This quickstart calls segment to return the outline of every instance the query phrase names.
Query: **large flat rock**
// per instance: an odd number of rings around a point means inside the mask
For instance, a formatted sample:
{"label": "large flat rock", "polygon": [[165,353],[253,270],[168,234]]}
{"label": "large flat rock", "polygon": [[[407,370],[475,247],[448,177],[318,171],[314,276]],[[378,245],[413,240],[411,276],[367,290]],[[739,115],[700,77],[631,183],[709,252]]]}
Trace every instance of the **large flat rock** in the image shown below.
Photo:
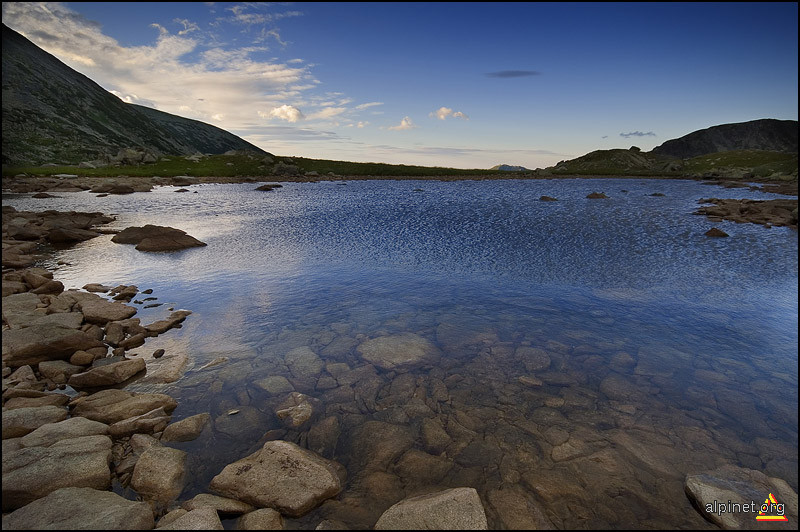
{"label": "large flat rock", "polygon": [[254,454],[230,464],[224,468],[222,472],[213,478],[210,484],[211,490],[224,496],[240,500],[261,508],[268,507],[292,517],[302,516],[325,500],[338,494],[343,486],[345,471],[340,464],[326,459],[293,443],[282,441],[270,441]]}
{"label": "large flat rock", "polygon": [[15,438],[25,436],[46,424],[55,423],[67,419],[67,410],[61,407],[50,405],[37,407],[27,407],[11,409],[4,409],[2,413],[2,439]]}
{"label": "large flat rock", "polygon": [[96,347],[105,347],[104,343],[81,331],[55,323],[35,323],[29,327],[4,331],[2,335],[2,359],[9,367],[17,367],[25,365],[35,365],[43,361],[69,359],[72,354],[80,350],[86,350]]}
{"label": "large flat rock", "polygon": [[171,413],[177,406],[177,402],[171,397],[165,394],[157,394],[137,393],[114,389],[100,391],[75,401],[72,415],[84,417],[107,424],[112,424],[136,416],[150,412],[162,406],[167,413]]}
{"label": "large flat rock", "polygon": [[95,435],[107,435],[109,430],[108,425],[81,417],[74,417],[57,422],[45,424],[36,429],[20,439],[20,444],[24,447],[34,447],[38,446],[47,447],[59,441],[81,437]]}
{"label": "large flat rock", "polygon": [[87,322],[99,325],[104,325],[109,322],[125,320],[136,314],[137,309],[119,302],[107,300],[99,296],[95,296],[95,298],[88,298],[81,301],[77,304]]}
{"label": "large flat rock", "polygon": [[110,386],[124,382],[140,372],[146,370],[146,364],[143,358],[136,358],[91,368],[85,372],[73,374],[68,380],[68,384],[76,388],[80,388]]}
{"label": "large flat rock", "polygon": [[2,528],[6,530],[149,530],[154,526],[153,513],[147,503],[131,501],[109,491],[102,491],[90,488],[69,487],[56,490],[46,496],[28,504],[3,517]]}
{"label": "large flat rock", "polygon": [[67,487],[87,487],[104,491],[111,487],[111,474],[109,466],[111,458],[111,439],[103,435],[93,435],[59,441],[48,447],[30,447],[4,453],[2,459],[2,507],[4,512],[22,507],[60,488]]}

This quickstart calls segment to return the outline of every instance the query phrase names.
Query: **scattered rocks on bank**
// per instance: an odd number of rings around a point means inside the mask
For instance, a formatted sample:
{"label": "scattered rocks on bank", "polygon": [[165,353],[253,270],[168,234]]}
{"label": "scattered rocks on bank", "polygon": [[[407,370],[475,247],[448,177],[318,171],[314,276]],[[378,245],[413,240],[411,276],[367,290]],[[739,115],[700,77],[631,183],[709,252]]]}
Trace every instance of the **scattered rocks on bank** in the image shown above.
{"label": "scattered rocks on bank", "polygon": [[152,225],[149,224],[142,227],[131,226],[112,237],[112,242],[123,244],[136,244],[135,250],[144,251],[149,251],[153,252],[166,251],[172,251],[195,247],[199,247],[206,246],[206,244],[192,237],[181,230],[169,227]]}
{"label": "scattered rocks on bank", "polygon": [[708,216],[710,220],[715,221],[729,220],[738,223],[754,223],[768,226],[785,226],[797,230],[798,218],[798,199],[757,200],[741,199],[726,199],[710,198],[708,199],[700,199],[697,203],[711,203],[715,205],[700,207],[694,214],[704,215]]}

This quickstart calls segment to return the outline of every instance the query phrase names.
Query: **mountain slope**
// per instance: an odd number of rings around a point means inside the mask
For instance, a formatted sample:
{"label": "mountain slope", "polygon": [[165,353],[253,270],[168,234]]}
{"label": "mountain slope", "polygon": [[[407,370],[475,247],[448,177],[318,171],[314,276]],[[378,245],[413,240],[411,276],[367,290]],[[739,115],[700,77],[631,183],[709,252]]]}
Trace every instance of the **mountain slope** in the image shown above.
{"label": "mountain slope", "polygon": [[501,164],[492,167],[491,170],[506,171],[527,171],[528,169],[522,166],[509,165],[505,164]]}
{"label": "mountain slope", "polygon": [[72,163],[114,155],[121,149],[134,147],[160,154],[222,153],[229,150],[248,150],[264,153],[261,149],[228,132],[211,125],[123,102],[87,77],[75,71],[3,24],[2,32],[2,161],[4,165],[39,164],[50,162]]}
{"label": "mountain slope", "polygon": [[790,120],[763,119],[740,123],[724,124],[693,132],[677,139],[670,140],[653,149],[651,153],[685,159],[707,154],[721,152],[737,150],[758,150],[796,153],[798,149],[798,122]]}

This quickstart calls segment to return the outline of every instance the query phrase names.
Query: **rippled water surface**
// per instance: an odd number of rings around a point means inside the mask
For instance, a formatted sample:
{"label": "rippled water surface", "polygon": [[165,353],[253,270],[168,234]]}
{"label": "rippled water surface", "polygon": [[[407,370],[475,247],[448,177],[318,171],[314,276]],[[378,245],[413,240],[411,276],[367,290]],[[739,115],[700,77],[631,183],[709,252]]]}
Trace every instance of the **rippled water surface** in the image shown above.
{"label": "rippled water surface", "polygon": [[[162,318],[168,305],[193,310],[183,327],[153,339],[137,351],[145,356],[159,347],[190,358],[184,377],[170,384],[135,382],[129,389],[170,393],[180,401],[173,420],[210,411],[212,424],[197,441],[177,445],[190,452],[190,480],[181,500],[203,491],[223,466],[256,450],[269,438],[283,438],[314,448],[348,468],[348,485],[340,496],[287,526],[312,529],[326,517],[356,528],[371,527],[381,512],[403,497],[442,487],[471,486],[479,490],[492,527],[639,528],[710,527],[692,508],[683,492],[684,476],[731,463],[785,479],[797,491],[797,232],[788,229],[710,221],[693,213],[700,197],[772,199],[776,195],[706,186],[695,181],[626,180],[471,181],[457,182],[378,181],[287,184],[271,192],[254,191],[254,184],[192,186],[186,194],[166,186],[147,193],[99,198],[87,192],[42,200],[23,195],[4,196],[3,203],[24,210],[84,210],[117,214],[116,228],[149,223],[181,228],[209,245],[170,254],[145,254],[103,236],[56,253],[56,278],[73,288],[91,282],[152,288],[162,306],[139,311],[143,324]],[[359,346],[372,338],[410,336],[430,342],[437,355],[394,371],[366,361]],[[273,391],[274,377],[284,377],[293,389],[314,398],[315,416],[304,426],[288,429],[275,414],[289,391]],[[713,225],[731,234],[727,239],[703,236]],[[592,191],[604,191],[611,199],[586,200]],[[557,197],[557,202],[538,201],[541,195]],[[221,356],[226,362],[200,369]]]}

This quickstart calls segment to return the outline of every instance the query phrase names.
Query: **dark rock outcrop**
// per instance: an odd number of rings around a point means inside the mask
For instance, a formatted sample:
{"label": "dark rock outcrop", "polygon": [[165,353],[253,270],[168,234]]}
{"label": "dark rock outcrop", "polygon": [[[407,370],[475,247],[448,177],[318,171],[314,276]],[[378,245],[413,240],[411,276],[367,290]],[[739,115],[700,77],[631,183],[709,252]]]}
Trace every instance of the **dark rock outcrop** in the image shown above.
{"label": "dark rock outcrop", "polygon": [[667,141],[651,151],[656,154],[677,157],[684,159],[706,154],[736,150],[762,150],[795,153],[798,151],[798,122],[794,120],[763,119],[746,122],[719,125],[696,131],[682,137]]}
{"label": "dark rock outcrop", "polygon": [[206,246],[206,244],[192,237],[181,230],[169,227],[150,225],[149,224],[142,227],[129,227],[117,234],[112,238],[112,242],[123,244],[136,244],[136,249],[140,251],[171,251],[194,247]]}

